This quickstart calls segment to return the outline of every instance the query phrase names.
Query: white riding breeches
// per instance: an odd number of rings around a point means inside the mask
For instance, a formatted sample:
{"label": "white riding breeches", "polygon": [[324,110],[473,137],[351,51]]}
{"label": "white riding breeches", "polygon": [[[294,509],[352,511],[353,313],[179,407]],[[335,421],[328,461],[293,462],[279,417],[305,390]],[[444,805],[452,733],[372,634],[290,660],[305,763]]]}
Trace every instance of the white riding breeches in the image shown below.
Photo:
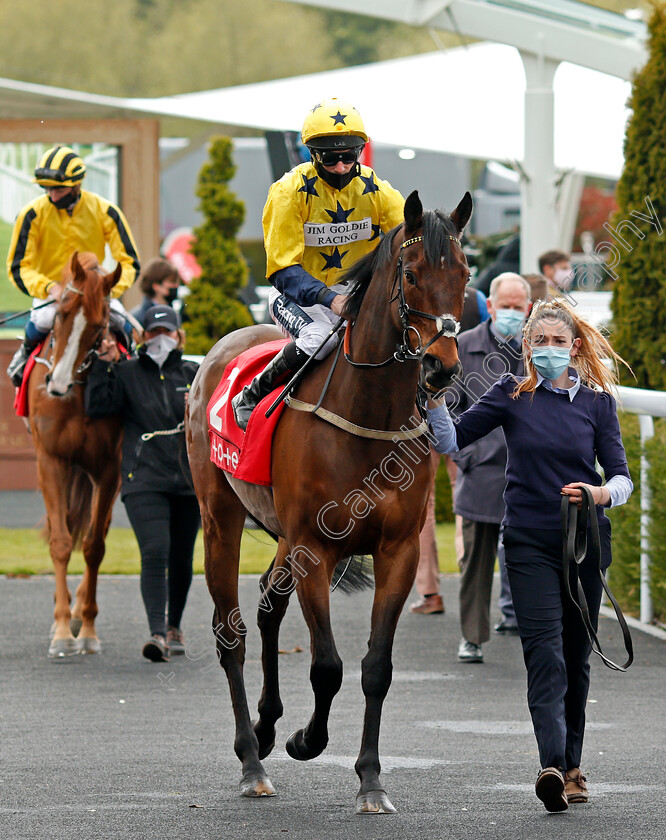
{"label": "white riding breeches", "polygon": [[[268,306],[271,317],[276,324],[282,331],[285,336],[294,338],[296,346],[310,356],[316,354],[316,359],[324,359],[337,345],[337,336],[332,336],[317,354],[317,350],[339,319],[329,308],[321,304],[316,304],[309,307],[301,307],[290,298],[282,294],[278,290],[273,288],[269,293]],[[344,294],[347,290],[347,286],[337,285],[330,288],[338,294]]]}
{"label": "white riding breeches", "polygon": [[[58,306],[57,302],[51,298],[51,303],[38,309],[33,308],[29,316],[29,320],[40,333],[47,334],[53,327],[54,321]],[[126,314],[126,310],[118,298],[109,300],[110,308],[124,317]],[[33,298],[33,307],[46,303],[43,299]]]}

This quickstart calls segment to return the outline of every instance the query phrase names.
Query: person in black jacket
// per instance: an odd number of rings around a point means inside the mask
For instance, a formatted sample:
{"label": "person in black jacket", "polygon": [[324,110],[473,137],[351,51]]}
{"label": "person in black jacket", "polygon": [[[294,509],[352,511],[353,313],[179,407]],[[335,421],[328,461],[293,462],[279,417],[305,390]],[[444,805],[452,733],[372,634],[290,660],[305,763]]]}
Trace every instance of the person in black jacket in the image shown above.
{"label": "person in black jacket", "polygon": [[198,367],[196,363],[183,360],[181,351],[182,339],[177,313],[170,306],[158,305],[146,311],[144,323],[144,342],[135,358],[118,362],[116,350],[110,341],[103,341],[89,372],[86,389],[86,412],[93,418],[119,413],[124,419],[121,495],[138,542],[141,555],[141,590],[152,638],[144,645],[143,656],[155,662],[168,661],[169,654],[183,654],[185,650],[180,623],[192,577],[193,550],[201,518],[186,454],[183,426],[187,396]]}

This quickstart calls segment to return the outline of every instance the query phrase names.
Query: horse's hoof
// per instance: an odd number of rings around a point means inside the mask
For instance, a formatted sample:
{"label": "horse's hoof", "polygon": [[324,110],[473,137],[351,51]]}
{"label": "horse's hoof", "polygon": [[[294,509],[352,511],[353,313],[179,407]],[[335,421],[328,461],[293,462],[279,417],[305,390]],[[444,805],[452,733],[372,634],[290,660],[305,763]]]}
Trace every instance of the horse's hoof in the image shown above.
{"label": "horse's hoof", "polygon": [[73,638],[63,638],[61,639],[53,640],[49,647],[48,654],[48,658],[57,659],[80,654],[79,642]]}
{"label": "horse's hoof", "polygon": [[240,784],[240,790],[241,796],[250,798],[267,797],[271,797],[277,795],[275,790],[272,784],[268,778],[264,776],[263,778],[254,777],[247,779],[243,779]]}
{"label": "horse's hoof", "polygon": [[356,798],[356,814],[391,814],[396,813],[396,809],[392,804],[383,790],[377,790],[364,793],[359,793]]}
{"label": "horse's hoof", "polygon": [[307,747],[304,736],[304,730],[300,729],[292,733],[289,737],[286,743],[286,750],[290,757],[296,760],[303,761],[310,760],[320,755],[325,749],[327,742],[325,742],[319,747],[317,746]]}
{"label": "horse's hoof", "polygon": [[83,622],[81,618],[72,617],[69,624],[71,633],[74,637],[78,637]]}
{"label": "horse's hoof", "polygon": [[96,637],[85,637],[77,640],[79,645],[79,650],[81,654],[98,654],[102,651],[100,640]]}

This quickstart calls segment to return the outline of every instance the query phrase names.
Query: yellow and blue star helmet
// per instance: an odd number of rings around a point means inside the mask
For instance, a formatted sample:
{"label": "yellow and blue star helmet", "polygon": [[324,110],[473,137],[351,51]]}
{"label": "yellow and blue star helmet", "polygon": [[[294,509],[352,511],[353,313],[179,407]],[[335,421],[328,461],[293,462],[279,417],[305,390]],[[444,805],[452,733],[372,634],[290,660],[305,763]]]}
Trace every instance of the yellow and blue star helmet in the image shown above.
{"label": "yellow and blue star helmet", "polygon": [[80,183],[84,177],[86,170],[84,162],[71,148],[64,146],[57,146],[46,151],[36,166],[33,181],[43,187],[73,187]]}
{"label": "yellow and blue star helmet", "polygon": [[365,144],[368,140],[362,119],[357,109],[347,102],[333,97],[322,101],[313,107],[306,117],[303,126],[301,134],[303,144],[309,148],[323,151],[348,148],[356,148]]}

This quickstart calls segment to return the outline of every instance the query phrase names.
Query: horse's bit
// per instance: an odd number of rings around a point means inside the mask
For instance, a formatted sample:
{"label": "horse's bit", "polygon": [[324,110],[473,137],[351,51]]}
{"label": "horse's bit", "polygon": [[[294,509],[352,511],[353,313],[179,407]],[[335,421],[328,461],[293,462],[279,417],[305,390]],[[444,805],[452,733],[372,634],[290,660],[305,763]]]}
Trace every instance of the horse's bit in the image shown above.
{"label": "horse's bit", "polygon": [[[410,308],[406,301],[404,291],[403,250],[413,244],[423,241],[424,236],[417,236],[404,241],[400,248],[393,287],[398,289],[390,299],[390,303],[398,299],[398,311],[403,331],[402,342],[390,358],[378,363],[361,363],[353,361],[351,357],[351,349],[345,348],[344,356],[346,361],[354,367],[365,368],[377,368],[385,366],[396,361],[401,363],[408,360],[421,362],[429,347],[440,338],[456,338],[461,328],[460,322],[451,314],[436,316]],[[423,347],[421,336],[417,328],[410,323],[410,315],[435,321],[438,333]],[[417,333],[417,347],[413,351],[409,343],[409,332]],[[460,245],[461,241],[459,237],[448,235],[448,239]]]}

